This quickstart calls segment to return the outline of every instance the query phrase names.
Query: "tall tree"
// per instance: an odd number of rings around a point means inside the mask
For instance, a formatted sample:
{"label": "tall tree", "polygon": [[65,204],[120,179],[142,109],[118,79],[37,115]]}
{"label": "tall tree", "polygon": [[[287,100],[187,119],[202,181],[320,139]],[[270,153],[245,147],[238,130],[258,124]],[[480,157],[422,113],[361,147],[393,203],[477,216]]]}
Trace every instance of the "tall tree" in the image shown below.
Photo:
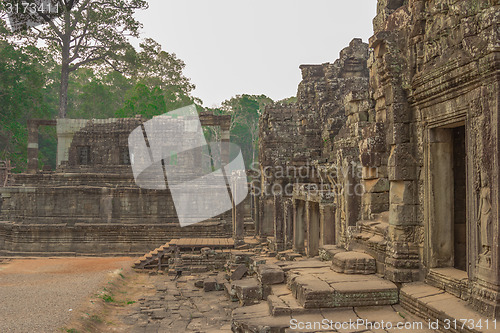
{"label": "tall tree", "polygon": [[145,9],[149,6],[145,0],[50,0],[53,8],[58,8],[58,15],[52,15],[39,11],[30,14],[34,20],[45,24],[29,28],[29,36],[35,42],[44,41],[50,51],[57,57],[60,64],[60,77],[59,106],[58,117],[65,118],[67,113],[69,79],[70,73],[83,66],[91,65],[105,67],[110,67],[121,71],[123,62],[133,49],[126,39],[131,36],[137,37],[141,25],[133,16],[136,10]]}
{"label": "tall tree", "polygon": [[140,49],[137,53],[135,50],[128,55],[129,66],[126,74],[134,84],[133,88],[126,92],[123,105],[115,114],[120,117],[129,117],[137,114],[141,114],[148,118],[188,105],[202,102],[197,98],[192,97],[191,93],[195,86],[191,83],[189,78],[185,77],[182,72],[185,66],[184,62],[176,57],[175,53],[169,53],[161,49],[161,45],[152,39],[146,38],[140,45]]}

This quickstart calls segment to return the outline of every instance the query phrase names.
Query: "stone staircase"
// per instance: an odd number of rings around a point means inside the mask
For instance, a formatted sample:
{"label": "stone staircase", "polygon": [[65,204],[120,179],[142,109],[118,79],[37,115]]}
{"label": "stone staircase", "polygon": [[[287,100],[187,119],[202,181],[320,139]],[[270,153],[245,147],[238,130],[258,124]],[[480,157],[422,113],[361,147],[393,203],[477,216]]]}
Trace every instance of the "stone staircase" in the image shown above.
{"label": "stone staircase", "polygon": [[[235,300],[239,301],[242,307],[233,311],[233,332],[257,332],[264,327],[270,327],[271,331],[282,332],[289,326],[291,317],[303,315],[313,316],[325,311],[355,307],[393,305],[399,303],[399,292],[397,286],[391,282],[375,275],[375,259],[363,253],[344,251],[332,248],[327,250],[332,256],[331,261],[322,261],[317,258],[304,259],[300,258],[293,261],[283,261],[276,258],[266,258],[266,262],[258,265],[254,268],[254,275],[241,280],[229,282],[228,293]],[[338,268],[342,268],[342,272],[337,272]],[[348,274],[344,272],[353,272]]]}
{"label": "stone staircase", "polygon": [[244,220],[244,227],[245,235],[248,236],[254,236],[255,234],[255,224],[254,220],[250,217],[245,217]]}
{"label": "stone staircase", "polygon": [[215,250],[208,248],[203,248],[200,250],[190,251],[177,254],[175,258],[170,258],[168,264],[168,275],[175,275],[181,270],[183,275],[189,275],[195,273],[200,273],[217,270],[222,270],[224,267],[230,255],[229,250]]}
{"label": "stone staircase", "polygon": [[[415,328],[401,331],[430,333],[435,332],[465,332],[469,333],[490,332],[497,332],[500,325],[470,309],[466,301],[458,297],[463,278],[458,272],[453,275],[447,269],[437,270],[428,277],[434,281],[454,281],[448,292],[422,282],[406,284],[399,290],[395,284],[375,274],[375,259],[363,253],[345,251],[332,246],[321,249],[331,257],[331,261],[322,261],[316,258],[300,259],[293,261],[282,261],[275,258],[253,258],[249,261],[254,263],[253,275],[237,281],[228,281],[225,288],[233,301],[239,301],[241,307],[233,310],[232,331],[237,332],[253,333],[262,332],[374,332],[379,330],[371,330],[371,324],[389,321],[393,324],[402,323]],[[295,329],[291,326],[294,321],[322,323],[324,319],[335,324],[341,324],[351,321],[364,323],[362,327],[350,330],[323,328]],[[479,330],[477,326],[472,329],[463,325],[459,318],[467,318],[483,325]],[[445,328],[444,323],[456,323],[458,327]],[[439,327],[429,327],[434,322],[440,322]],[[344,268],[342,272],[336,272],[340,268]]]}
{"label": "stone staircase", "polygon": [[227,238],[182,238],[171,240],[165,244],[151,251],[140,258],[133,264],[133,268],[139,269],[152,268],[157,268],[160,270],[166,267],[186,271],[190,271],[187,268],[193,267],[193,272],[204,272],[208,270],[218,269],[223,268],[219,264],[222,259],[223,265],[228,257],[230,249],[234,248],[234,240]]}
{"label": "stone staircase", "polygon": [[169,243],[163,245],[146,254],[135,262],[134,263],[133,267],[139,269],[158,267],[158,269],[168,265],[168,260],[174,250],[174,247],[171,247]]}
{"label": "stone staircase", "polygon": [[427,318],[431,323],[437,323],[437,330],[441,332],[452,332],[481,333],[479,332],[491,333],[500,331],[500,324],[495,319],[484,317],[477,312],[470,308],[467,302],[443,290],[422,282],[416,282],[403,285],[401,289],[401,306],[411,313],[423,318]]}

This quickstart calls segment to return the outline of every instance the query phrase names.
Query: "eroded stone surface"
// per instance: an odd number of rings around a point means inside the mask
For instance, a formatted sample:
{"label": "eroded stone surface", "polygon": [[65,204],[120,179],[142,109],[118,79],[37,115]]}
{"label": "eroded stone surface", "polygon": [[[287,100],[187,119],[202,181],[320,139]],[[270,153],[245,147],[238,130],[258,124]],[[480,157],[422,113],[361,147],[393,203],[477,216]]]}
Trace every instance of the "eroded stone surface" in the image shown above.
{"label": "eroded stone surface", "polygon": [[332,270],[339,273],[352,274],[372,274],[376,273],[376,262],[374,258],[369,255],[364,253],[354,252],[345,252],[339,253],[334,256],[332,260]]}

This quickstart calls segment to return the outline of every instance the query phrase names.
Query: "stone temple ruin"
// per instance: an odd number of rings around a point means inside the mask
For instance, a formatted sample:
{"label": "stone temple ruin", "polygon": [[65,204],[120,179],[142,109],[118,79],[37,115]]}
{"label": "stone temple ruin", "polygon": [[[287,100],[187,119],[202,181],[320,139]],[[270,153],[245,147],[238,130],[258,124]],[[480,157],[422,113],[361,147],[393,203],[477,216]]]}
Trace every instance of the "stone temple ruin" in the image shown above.
{"label": "stone temple ruin", "polygon": [[[294,251],[310,257],[330,253],[336,270],[353,273],[376,273],[397,284],[420,282],[456,296],[483,314],[492,317],[500,316],[499,181],[498,175],[499,151],[498,117],[499,89],[499,58],[498,1],[401,1],[379,0],[373,35],[367,45],[356,38],[340,54],[340,58],[332,64],[301,66],[303,80],[299,85],[296,104],[271,106],[265,110],[260,125],[260,177],[254,184],[252,199],[257,235],[266,238],[273,251]],[[415,311],[421,311],[418,296],[401,291],[401,302]]]}
{"label": "stone temple ruin", "polygon": [[[0,253],[7,255],[91,255],[142,254],[155,245],[160,245],[172,239],[186,237],[210,237],[227,238],[232,236],[231,211],[195,226],[180,228],[170,191],[140,189],[135,183],[130,164],[128,137],[131,131],[146,121],[138,116],[134,118],[96,120],[61,119],[55,121],[29,120],[28,173],[15,175],[15,184],[0,188],[2,200],[0,230]],[[38,126],[56,126],[58,139],[57,171],[38,171]],[[221,126],[223,140],[228,141],[229,117],[202,113],[199,118],[204,126]]]}
{"label": "stone temple ruin", "polygon": [[[495,0],[379,0],[374,32],[368,44],[355,38],[333,63],[300,66],[302,76],[296,103],[267,106],[260,120],[259,146],[259,168],[250,172],[252,189],[248,201],[219,217],[191,227],[179,228],[169,191],[142,190],[134,185],[126,143],[128,134],[145,120],[137,119],[33,121],[29,123],[29,173],[16,175],[14,184],[1,188],[0,254],[100,254],[143,253],[158,247],[137,261],[136,268],[168,268],[171,275],[181,270],[194,273],[208,269],[230,269],[230,275],[220,273],[198,283],[205,291],[224,290],[244,307],[234,310],[232,328],[236,332],[286,331],[292,317],[327,318],[326,313],[336,316],[335,308],[399,304],[405,310],[427,320],[447,320],[500,318],[499,175],[499,71],[500,57],[499,2]],[[58,134],[58,169],[54,172],[37,171],[37,128],[41,125],[56,125]],[[229,120],[208,114],[200,116],[204,125],[220,125],[228,140]],[[485,327],[478,329],[459,327],[452,331],[496,331]]]}

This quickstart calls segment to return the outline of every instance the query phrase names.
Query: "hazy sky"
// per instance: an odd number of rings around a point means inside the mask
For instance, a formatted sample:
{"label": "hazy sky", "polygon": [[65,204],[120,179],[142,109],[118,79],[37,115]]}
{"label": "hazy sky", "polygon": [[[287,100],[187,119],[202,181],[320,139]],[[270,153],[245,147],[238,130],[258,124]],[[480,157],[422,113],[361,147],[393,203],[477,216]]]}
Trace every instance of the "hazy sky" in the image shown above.
{"label": "hazy sky", "polygon": [[184,73],[197,86],[194,95],[202,99],[205,106],[213,106],[237,94],[264,94],[276,100],[295,95],[301,78],[299,64],[317,64],[335,61],[341,49],[347,46],[354,37],[362,38],[365,43],[372,34],[372,20],[376,13],[376,0],[179,0],[149,0],[150,9],[138,13],[137,18],[144,24],[143,37],[151,37],[161,43],[164,50],[174,53],[187,64]]}

